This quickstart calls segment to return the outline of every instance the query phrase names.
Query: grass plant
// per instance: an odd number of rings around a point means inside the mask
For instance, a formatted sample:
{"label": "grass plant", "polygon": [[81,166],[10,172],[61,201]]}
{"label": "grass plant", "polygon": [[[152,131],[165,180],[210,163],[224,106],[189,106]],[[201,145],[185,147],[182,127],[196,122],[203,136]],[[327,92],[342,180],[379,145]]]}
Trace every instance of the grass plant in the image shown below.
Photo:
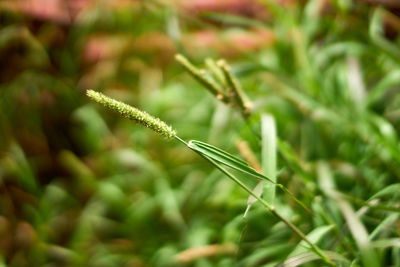
{"label": "grass plant", "polygon": [[[83,9],[74,17],[75,7],[68,11],[67,20],[53,21],[49,13],[40,17],[38,12],[17,11],[18,5],[0,2],[0,141],[0,266],[75,266],[196,267],[343,266],[400,266],[400,182],[400,96],[399,17],[391,7],[370,5],[374,1],[331,0],[292,1],[288,4],[260,0],[239,9],[241,0],[223,10],[189,1],[184,6],[172,5],[170,1],[149,0],[145,1],[100,1]],[[86,97],[85,93],[108,109],[100,108]],[[230,1],[201,1],[223,5]]]}
{"label": "grass plant", "polygon": [[[172,128],[158,118],[155,118],[148,114],[124,103],[120,102],[92,90],[88,90],[87,95],[97,102],[119,113],[123,116],[147,127],[165,137],[171,138],[175,138],[197,153],[212,164],[219,170],[235,182],[248,193],[257,200],[270,212],[276,217],[283,222],[294,232],[309,245],[315,253],[329,265],[335,264],[314,244],[308,239],[302,231],[279,214],[275,209],[273,205],[261,198],[259,194],[254,193],[253,189],[222,166],[226,166],[256,178],[263,179],[274,185],[278,185],[283,191],[287,193],[302,205],[284,186],[275,182],[269,178],[263,175],[258,173],[253,169],[244,161],[237,158],[217,148],[205,143],[194,140],[189,141],[188,143],[181,139]],[[271,190],[266,190],[265,194],[271,193]],[[227,69],[224,64],[222,68]],[[246,109],[246,105],[241,107]],[[272,198],[269,194],[268,198]]]}

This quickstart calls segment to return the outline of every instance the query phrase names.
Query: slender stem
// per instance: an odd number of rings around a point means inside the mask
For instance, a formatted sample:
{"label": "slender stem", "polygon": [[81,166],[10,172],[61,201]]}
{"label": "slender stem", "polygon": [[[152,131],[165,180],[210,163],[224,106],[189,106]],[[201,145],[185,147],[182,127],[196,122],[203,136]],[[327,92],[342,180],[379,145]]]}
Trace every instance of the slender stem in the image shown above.
{"label": "slender stem", "polygon": [[[222,167],[212,159],[195,150],[192,150],[211,163],[218,169],[238,184],[257,200],[269,211],[277,218],[283,222],[304,241],[309,244],[315,253],[328,264],[335,267],[337,265],[329,259],[321,249],[320,249],[308,239],[302,231],[289,221],[276,212],[275,208],[267,203],[266,201],[257,195],[241,181],[228,171]],[[243,117],[247,120],[251,111],[252,103],[244,93],[239,84],[225,64],[221,64],[221,68],[228,83],[234,91],[238,103]],[[194,78],[204,85],[220,100],[226,103],[230,103],[229,98],[226,101],[225,97],[221,98],[216,93],[215,87],[210,90],[209,85],[205,84],[204,80],[204,76],[192,70],[197,70],[187,59],[182,56],[176,56],[177,61],[183,65]],[[287,190],[282,184],[273,183],[279,188],[293,197],[295,196]],[[188,144],[177,136],[175,138],[186,145]],[[304,208],[305,206],[296,198],[294,199]],[[306,211],[310,211],[307,207]]]}
{"label": "slender stem", "polygon": [[234,76],[231,71],[230,68],[227,63],[223,60],[218,62],[218,64],[221,69],[230,88],[233,93],[233,96],[236,100],[239,105],[243,115],[247,117],[251,114],[252,110],[252,104],[245,93],[244,92],[239,82]]}
{"label": "slender stem", "polygon": [[[283,222],[302,239],[311,246],[315,253],[321,257],[325,262],[335,267],[335,265],[319,248],[308,239],[302,231],[289,221],[276,212],[275,208],[269,204],[263,199],[256,194],[241,181],[228,171],[222,167],[216,162],[212,159],[201,153],[195,150],[194,151],[202,157],[214,165],[218,169],[238,184],[246,191],[255,198],[269,211],[276,217]],[[175,136],[176,139],[187,146],[187,144],[184,140],[177,136]]]}
{"label": "slender stem", "polygon": [[376,203],[371,203],[371,201],[365,201],[363,200],[350,195],[342,194],[344,193],[336,192],[341,195],[341,197],[345,198],[349,201],[358,205],[368,207],[372,209],[376,209],[390,211],[396,212],[400,212],[400,206],[390,206],[378,204],[378,202]]}
{"label": "slender stem", "polygon": [[194,78],[199,82],[204,85],[206,89],[207,89],[220,100],[226,103],[227,103],[229,99],[228,98],[224,93],[222,89],[213,81],[205,76],[203,72],[196,68],[187,58],[182,55],[179,54],[175,56],[176,61],[182,65],[186,70]]}
{"label": "slender stem", "polygon": [[288,195],[298,204],[306,211],[313,216],[314,216],[314,213],[301,201],[292,193],[284,186],[282,184],[276,183],[275,185],[279,188],[285,193]]}
{"label": "slender stem", "polygon": [[325,253],[309,240],[302,231],[289,221],[276,212],[275,208],[269,204],[263,199],[256,194],[241,181],[238,179],[228,171],[222,167],[212,159],[196,151],[196,152],[205,159],[212,163],[213,165],[230,178],[238,184],[243,188],[251,195],[255,198],[269,211],[276,217],[283,222],[304,241],[309,244],[316,254],[322,258],[326,263],[332,266],[336,266],[325,254]]}
{"label": "slender stem", "polygon": [[[226,80],[223,73],[215,61],[211,58],[206,58],[205,60],[205,64],[217,82],[225,87],[226,83]],[[223,92],[226,93],[226,91]]]}
{"label": "slender stem", "polygon": [[178,136],[175,136],[176,139],[187,146],[188,144],[182,139]]}
{"label": "slender stem", "polygon": [[[276,217],[283,222],[304,241],[309,244],[316,254],[321,257],[324,261],[332,266],[336,265],[314,244],[308,239],[302,231],[289,221],[276,212],[275,208],[269,204],[263,199],[256,194],[241,181],[232,174],[227,170],[220,166],[217,162],[198,151],[192,149],[192,150],[211,163],[218,169],[230,178],[256,199],[269,211]],[[188,147],[188,144],[184,140],[177,136],[175,136],[176,139]],[[282,189],[283,185],[279,186]]]}
{"label": "slender stem", "polygon": [[[246,121],[248,120],[250,113],[251,115],[253,105],[251,101],[244,92],[239,82],[232,73],[228,64],[223,60],[222,60],[217,63],[224,75],[227,82],[234,94],[236,101],[239,105],[240,110],[243,116]],[[268,180],[273,183],[285,193],[289,195],[294,201],[302,207],[309,213],[312,215],[314,215],[312,211],[308,208],[285,187],[281,184],[276,183],[270,179]]]}

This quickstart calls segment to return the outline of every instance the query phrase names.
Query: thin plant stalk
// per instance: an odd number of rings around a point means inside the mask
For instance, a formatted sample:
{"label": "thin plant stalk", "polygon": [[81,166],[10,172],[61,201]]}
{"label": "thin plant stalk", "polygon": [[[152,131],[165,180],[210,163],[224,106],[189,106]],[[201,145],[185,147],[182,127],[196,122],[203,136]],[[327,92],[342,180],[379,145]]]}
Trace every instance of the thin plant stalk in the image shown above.
{"label": "thin plant stalk", "polygon": [[179,54],[175,56],[176,61],[181,64],[190,75],[199,82],[203,85],[214,95],[220,100],[226,103],[228,101],[228,97],[223,92],[222,88],[213,81],[204,75],[205,73],[197,68],[192,64],[190,62],[187,58],[182,55]]}
{"label": "thin plant stalk", "polygon": [[179,137],[177,135],[175,130],[164,122],[159,119],[154,117],[147,113],[138,109],[99,93],[89,89],[86,94],[95,101],[107,107],[112,110],[119,112],[123,116],[154,131],[163,136],[169,138],[175,138],[186,146],[190,148],[202,157],[214,165],[218,169],[234,181],[257,200],[269,211],[276,217],[283,222],[302,239],[311,246],[312,250],[328,264],[334,266],[336,265],[315,245],[292,223],[284,218],[276,212],[274,207],[266,202],[266,201],[256,194],[250,188],[211,158],[197,150],[192,149],[189,144]]}
{"label": "thin plant stalk", "polygon": [[[308,244],[309,244],[316,254],[322,258],[326,263],[332,266],[336,266],[324,253],[321,249],[320,249],[308,239],[302,231],[289,221],[287,220],[278,213],[276,211],[274,207],[266,202],[266,201],[256,194],[241,181],[232,174],[229,171],[222,167],[216,162],[212,159],[194,150],[194,151],[212,164],[223,173],[233,180],[239,185],[246,191],[256,199],[270,212],[277,218],[283,222],[294,232],[303,240]],[[177,136],[174,137],[178,140],[187,146],[189,145],[186,142]]]}
{"label": "thin plant stalk", "polygon": [[220,60],[217,64],[221,69],[224,75],[231,92],[233,93],[233,96],[236,101],[239,105],[242,113],[246,118],[251,114],[253,107],[252,103],[244,92],[239,82],[232,73],[232,72],[229,66],[224,60]]}

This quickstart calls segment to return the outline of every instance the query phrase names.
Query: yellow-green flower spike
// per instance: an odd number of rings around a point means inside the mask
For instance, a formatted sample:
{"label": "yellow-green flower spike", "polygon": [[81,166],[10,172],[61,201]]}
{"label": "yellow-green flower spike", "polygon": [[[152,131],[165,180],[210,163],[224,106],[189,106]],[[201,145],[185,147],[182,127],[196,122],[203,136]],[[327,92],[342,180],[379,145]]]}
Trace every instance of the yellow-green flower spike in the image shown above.
{"label": "yellow-green flower spike", "polygon": [[158,118],[153,117],[147,113],[129,105],[106,96],[104,94],[91,90],[87,90],[87,96],[88,96],[95,101],[107,107],[112,110],[116,111],[124,117],[134,121],[137,123],[145,126],[165,137],[170,138],[176,137],[176,131],[172,129],[169,125],[162,121]]}

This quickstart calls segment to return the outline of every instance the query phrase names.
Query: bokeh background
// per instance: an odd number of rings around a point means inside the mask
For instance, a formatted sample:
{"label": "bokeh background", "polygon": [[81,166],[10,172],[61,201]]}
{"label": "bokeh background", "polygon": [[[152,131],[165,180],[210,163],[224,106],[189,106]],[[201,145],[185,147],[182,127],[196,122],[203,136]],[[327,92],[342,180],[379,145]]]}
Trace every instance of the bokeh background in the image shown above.
{"label": "bokeh background", "polygon": [[[256,203],[244,219],[248,194],[179,142],[164,138],[117,115],[90,101],[85,95],[86,89],[94,89],[147,111],[172,125],[181,138],[202,140],[244,158],[254,166],[260,162],[259,117],[262,112],[274,115],[281,142],[278,159],[279,181],[292,190],[316,214],[312,217],[280,193],[276,200],[277,209],[306,233],[314,232],[314,240],[321,248],[339,253],[355,266],[365,265],[366,255],[351,227],[353,214],[369,235],[367,245],[379,266],[400,266],[398,185],[400,174],[400,158],[398,138],[400,127],[400,3],[395,0],[257,0],[113,0],[2,0],[0,7],[0,266],[272,266],[290,257],[299,245],[299,238]],[[188,74],[173,58],[176,53],[184,54],[197,66],[204,67],[206,58],[226,59],[254,105],[253,115],[244,119],[238,110],[219,102]],[[352,213],[348,213],[323,191],[325,178],[335,184]],[[392,242],[376,244],[371,241],[388,240]],[[320,267],[321,262],[307,264]]]}

